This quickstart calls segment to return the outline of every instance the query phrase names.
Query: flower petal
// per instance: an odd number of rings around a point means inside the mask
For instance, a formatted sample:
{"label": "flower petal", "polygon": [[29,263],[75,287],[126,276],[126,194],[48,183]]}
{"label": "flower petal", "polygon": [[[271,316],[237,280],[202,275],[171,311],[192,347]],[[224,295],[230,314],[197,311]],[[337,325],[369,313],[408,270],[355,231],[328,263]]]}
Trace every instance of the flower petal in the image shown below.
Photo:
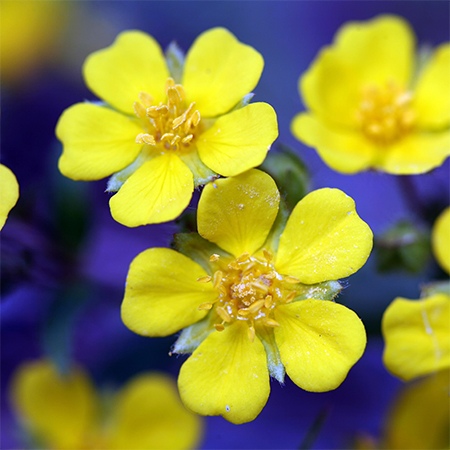
{"label": "flower petal", "polygon": [[236,177],[218,180],[205,186],[199,202],[197,214],[198,231],[201,236],[237,257],[246,252],[252,254],[263,245],[275,220],[278,210],[280,196],[275,183],[271,177],[265,173],[255,169],[244,173]]}
{"label": "flower petal", "polygon": [[196,103],[196,107],[204,117],[214,117],[227,112],[255,87],[261,75],[264,63],[262,56],[253,48],[238,41],[234,35],[224,28],[214,28],[201,34],[193,44],[186,57],[182,83],[186,91],[187,101]]}
{"label": "flower petal", "polygon": [[19,186],[16,178],[13,172],[7,167],[0,163],[0,230],[2,229],[6,221],[8,215],[10,211],[14,206],[16,204],[19,197]]}
{"label": "flower petal", "polygon": [[57,448],[66,449],[83,447],[83,439],[88,433],[95,422],[95,410],[98,406],[95,392],[90,381],[84,373],[77,369],[64,376],[58,373],[55,366],[51,362],[44,360],[23,364],[14,375],[12,387],[12,396],[16,410],[30,429],[42,442],[46,448]]}
{"label": "flower petal", "polygon": [[162,374],[153,373],[138,376],[134,378],[119,392],[115,405],[115,421],[111,431],[108,448],[120,450],[127,449],[133,450],[152,449],[170,450],[175,449],[194,449],[199,442],[202,430],[202,423],[199,417],[185,409],[178,396],[176,384],[169,377]]}
{"label": "flower petal", "polygon": [[411,174],[421,174],[429,171],[441,165],[450,154],[450,131],[432,133],[412,133],[394,144],[383,152],[377,164],[376,167],[386,172],[398,175]]}
{"label": "flower petal", "polygon": [[213,126],[199,136],[197,146],[201,160],[211,169],[224,176],[234,176],[259,165],[263,162],[270,147],[278,135],[277,120],[275,112],[271,106],[265,103],[254,103],[234,111],[218,119]]}
{"label": "flower petal", "polygon": [[130,114],[134,114],[133,105],[137,101],[140,92],[149,93],[156,105],[165,98],[165,84],[169,74],[162,51],[159,45],[151,36],[139,31],[126,31],[119,34],[115,41],[111,46],[93,53],[87,57],[83,68],[86,84],[97,96],[121,111]]}
{"label": "flower petal", "polygon": [[382,330],[385,341],[385,348],[383,356],[384,364],[393,374],[404,380],[408,380],[437,371],[441,369],[450,367],[450,296],[443,294],[437,294],[420,300],[410,300],[399,297],[394,300],[385,311],[382,321]]}
{"label": "flower petal", "polygon": [[275,309],[275,320],[281,325],[275,329],[275,337],[280,351],[281,359],[290,378],[300,387],[308,391],[317,392],[329,391],[338,387],[346,377],[349,370],[358,360],[362,355],[365,348],[366,340],[365,330],[361,321],[355,313],[342,305],[330,301],[318,300],[304,300],[280,306]]}
{"label": "flower petal", "polygon": [[384,423],[385,424],[384,439],[380,447],[386,449],[443,449],[448,448],[448,433],[450,418],[449,398],[448,394],[449,384],[449,372],[445,370],[436,374],[407,385],[400,391],[400,395],[396,396],[395,400]]}
{"label": "flower petal", "polygon": [[357,214],[354,201],[343,192],[337,189],[324,188],[312,192],[303,198],[294,209],[280,238],[279,246],[276,258],[275,266],[280,273],[297,277],[302,283],[311,284],[347,277],[361,268],[367,260],[372,248],[372,233],[368,225]]}
{"label": "flower petal", "polygon": [[355,124],[355,115],[362,89],[367,86],[384,86],[389,81],[393,81],[406,88],[411,76],[414,52],[414,35],[407,22],[399,17],[385,15],[366,22],[348,22],[337,32],[333,45],[322,51],[302,78],[300,82],[300,88],[306,103],[311,110],[318,114],[323,118],[327,118],[338,124],[351,126]]}
{"label": "flower petal", "polygon": [[127,279],[124,298],[121,309],[122,320],[127,327],[136,333],[146,336],[168,336],[202,319],[207,312],[197,308],[203,303],[214,302],[217,296],[217,292],[210,283],[203,283],[196,281],[200,278],[207,276],[206,272],[196,263],[185,256],[171,249],[163,248],[152,248],[140,253],[131,263]]}
{"label": "flower petal", "polygon": [[263,345],[257,338],[252,342],[248,337],[248,325],[237,320],[223,331],[219,332],[213,332],[197,349],[181,368],[178,383],[181,397],[186,406],[197,413],[204,415],[221,415],[232,423],[239,424],[254,420],[266,403],[270,392],[269,377],[266,356]]}
{"label": "flower petal", "polygon": [[370,168],[373,164],[377,154],[377,149],[360,133],[347,130],[343,128],[338,130],[333,129],[310,114],[303,113],[296,116],[292,122],[291,127],[292,132],[297,138],[316,150],[327,165],[339,172],[351,174]]}
{"label": "flower petal", "polygon": [[67,177],[77,180],[98,180],[122,169],[133,162],[137,156],[142,146],[135,142],[137,134],[142,131],[136,122],[125,116],[110,109],[90,103],[80,103],[70,107],[64,111],[59,120],[56,129],[56,135],[63,144],[63,152],[58,163],[59,170]]}
{"label": "flower petal", "polygon": [[432,234],[432,246],[435,257],[443,269],[450,274],[450,256],[449,252],[450,246],[450,207],[447,207],[440,215],[437,219],[433,227]]}
{"label": "flower petal", "polygon": [[420,76],[416,86],[413,101],[413,107],[417,114],[417,126],[421,128],[432,128],[437,129],[450,126],[450,93],[449,89],[450,71],[450,44],[447,43],[438,47],[431,57]]}
{"label": "flower petal", "polygon": [[193,178],[191,172],[178,156],[169,153],[153,158],[145,163],[132,175],[128,178],[118,192],[110,200],[111,213],[115,220],[124,225],[132,227],[148,224],[166,222],[178,217],[188,205],[191,199],[193,190]]}

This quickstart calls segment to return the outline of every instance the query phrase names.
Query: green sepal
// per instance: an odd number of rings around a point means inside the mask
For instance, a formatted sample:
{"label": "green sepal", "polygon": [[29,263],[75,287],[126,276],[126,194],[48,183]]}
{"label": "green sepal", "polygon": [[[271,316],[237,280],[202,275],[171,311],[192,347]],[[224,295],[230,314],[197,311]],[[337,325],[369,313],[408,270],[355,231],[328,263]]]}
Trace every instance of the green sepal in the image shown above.
{"label": "green sepal", "polygon": [[197,233],[178,233],[174,235],[172,247],[189,258],[201,265],[204,270],[212,277],[213,269],[211,265],[210,258],[212,254],[217,254],[221,256],[229,256],[227,253],[215,244],[208,241],[203,238]]}
{"label": "green sepal", "polygon": [[185,154],[181,154],[179,155],[182,161],[188,166],[191,171],[193,175],[195,188],[202,186],[218,178],[220,176],[207,167],[201,160],[199,156],[197,151],[192,151]]}
{"label": "green sepal", "polygon": [[219,321],[217,314],[216,314],[212,310],[205,318],[194,324],[182,330],[182,331],[172,348],[172,353],[183,354],[187,354],[191,353],[207,338],[210,333],[215,331],[214,324]]}
{"label": "green sepal", "polygon": [[165,52],[165,56],[167,65],[170,73],[176,84],[177,83],[181,83],[184,68],[185,56],[183,51],[176,42],[171,42],[167,48]]}
{"label": "green sepal", "polygon": [[428,297],[438,294],[444,294],[450,297],[450,280],[447,280],[443,281],[437,281],[429,283],[421,287],[421,298]]}
{"label": "green sepal", "polygon": [[310,177],[305,163],[287,146],[283,144],[279,144],[274,148],[269,151],[265,160],[259,168],[268,173],[275,180],[281,195],[285,202],[288,209],[291,211],[296,205],[309,191]]}
{"label": "green sepal", "polygon": [[294,301],[309,299],[322,300],[326,300],[331,301],[335,299],[343,289],[342,285],[337,281],[328,281],[310,285],[301,284],[301,283],[294,285],[294,289],[297,294]]}
{"label": "green sepal", "polygon": [[256,325],[256,334],[263,344],[266,352],[267,358],[267,362],[270,376],[275,379],[282,384],[284,383],[285,372],[285,368],[281,360],[278,347],[275,338],[274,330],[263,326]]}
{"label": "green sepal", "polygon": [[386,272],[398,270],[404,270],[411,273],[417,273],[424,269],[428,261],[431,254],[431,247],[429,235],[413,223],[406,221],[400,221],[385,233],[375,239],[375,251],[377,267],[380,272]]}

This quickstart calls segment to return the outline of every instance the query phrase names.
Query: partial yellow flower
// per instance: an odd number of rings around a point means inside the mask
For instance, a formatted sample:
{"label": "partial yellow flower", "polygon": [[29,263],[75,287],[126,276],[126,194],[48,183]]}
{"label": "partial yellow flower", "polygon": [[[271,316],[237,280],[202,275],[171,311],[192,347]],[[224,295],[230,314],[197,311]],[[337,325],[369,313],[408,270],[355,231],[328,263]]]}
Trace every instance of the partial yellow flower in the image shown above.
{"label": "partial yellow flower", "polygon": [[181,368],[178,384],[182,400],[191,410],[204,415],[221,415],[233,423],[250,422],[260,413],[270,395],[269,375],[283,383],[285,371],[298,386],[308,391],[321,392],[337,388],[364,351],[366,338],[363,324],[354,312],[331,300],[342,290],[338,280],[355,272],[364,264],[372,248],[372,232],[357,214],[353,200],[338,189],[322,189],[310,193],[298,203],[287,221],[279,209],[280,195],[273,179],[260,170],[251,170],[234,178],[220,179],[207,185],[200,198],[197,217],[199,234],[179,235],[176,242],[183,254],[168,248],[151,248],[139,254],[130,266],[122,309],[122,320],[132,331],[145,336],[166,336],[184,329],[172,349],[176,353],[193,353]]}
{"label": "partial yellow flower", "polygon": [[7,167],[0,163],[0,230],[2,229],[5,223],[9,213],[16,203],[19,197],[19,186],[16,178],[12,171]]}
{"label": "partial yellow flower", "polygon": [[433,52],[418,73],[414,34],[407,22],[400,17],[384,15],[366,22],[352,22],[344,25],[338,32],[332,45],[323,49],[299,80],[299,90],[309,111],[297,115],[291,125],[293,134],[303,142],[316,149],[326,164],[338,172],[354,173],[372,168],[377,170],[394,174],[417,174],[426,172],[440,165],[450,154],[450,44],[442,44]]}
{"label": "partial yellow flower", "polygon": [[385,341],[385,347],[383,355],[383,361],[388,370],[401,379],[408,380],[435,372],[442,369],[450,367],[450,296],[443,293],[437,293],[420,300],[412,300],[399,297],[394,300],[385,311],[382,321],[382,330]]}
{"label": "partial yellow flower", "polygon": [[450,207],[447,207],[440,215],[435,222],[432,232],[432,246],[434,255],[441,266],[449,275],[450,273]]}
{"label": "partial yellow flower", "polygon": [[22,365],[14,376],[11,392],[14,405],[26,428],[41,446],[38,447],[65,449],[95,448],[106,450],[134,449],[138,450],[151,449],[185,449],[194,448],[198,443],[201,435],[202,425],[201,419],[185,409],[178,398],[175,383],[166,375],[155,373],[145,373],[137,376],[131,380],[118,392],[108,399],[106,414],[101,411],[101,400],[90,379],[85,372],[78,368],[65,375],[60,374],[52,363],[46,360],[39,360]]}
{"label": "partial yellow flower", "polygon": [[194,187],[205,184],[218,176],[234,176],[262,163],[268,150],[278,134],[276,116],[272,107],[265,103],[248,104],[252,95],[247,95],[257,84],[263,68],[263,58],[256,50],[238,41],[233,34],[222,28],[215,28],[202,33],[193,44],[184,61],[178,49],[169,49],[166,60],[159,45],[151,36],[139,31],[127,31],[120,34],[111,46],[90,55],[84,65],[84,75],[87,85],[106,104],[80,103],[69,108],[62,114],[55,131],[63,146],[63,152],[59,161],[59,170],[68,177],[77,180],[96,180],[112,175],[108,184],[108,191],[117,193],[110,200],[111,213],[118,222],[130,227],[172,220],[180,215],[190,202]]}
{"label": "partial yellow flower", "polygon": [[385,421],[383,439],[380,448],[393,450],[402,449],[406,450],[415,449],[429,450],[449,448],[449,430],[450,416],[449,387],[450,375],[447,369],[405,386],[393,405]]}
{"label": "partial yellow flower", "polygon": [[61,43],[61,35],[67,24],[71,6],[71,2],[57,2],[50,0],[0,0],[0,7],[1,11],[0,18],[0,40],[1,44],[0,61],[1,84],[16,84],[31,76],[40,67],[54,58]]}

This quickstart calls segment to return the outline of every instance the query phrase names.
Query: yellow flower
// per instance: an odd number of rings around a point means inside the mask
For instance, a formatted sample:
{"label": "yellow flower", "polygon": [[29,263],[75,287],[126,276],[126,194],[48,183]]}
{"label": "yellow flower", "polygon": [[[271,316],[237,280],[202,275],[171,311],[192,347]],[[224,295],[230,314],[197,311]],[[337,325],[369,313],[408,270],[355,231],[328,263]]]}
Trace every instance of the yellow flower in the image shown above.
{"label": "yellow flower", "polygon": [[36,71],[39,67],[55,58],[62,40],[61,35],[66,26],[72,4],[68,2],[61,2],[42,0],[0,0],[1,13],[0,18],[0,40],[1,44],[0,61],[1,84],[16,84],[22,82]]}
{"label": "yellow flower", "polygon": [[120,34],[113,45],[90,55],[84,64],[84,75],[87,86],[107,104],[79,103],[69,108],[62,114],[56,129],[57,136],[63,143],[63,152],[59,162],[59,170],[68,177],[77,180],[96,180],[114,174],[108,185],[108,191],[117,193],[110,200],[111,213],[118,222],[130,227],[168,221],[178,217],[190,202],[194,187],[204,184],[219,176],[234,176],[262,163],[268,150],[278,134],[276,116],[272,107],[265,103],[248,104],[251,95],[245,95],[256,86],[263,68],[263,59],[255,49],[239,42],[230,32],[222,28],[215,28],[201,34],[194,43],[183,62],[178,49],[169,50],[166,60],[158,44],[151,36],[139,31],[128,31]]}
{"label": "yellow flower", "polygon": [[418,62],[415,58],[415,37],[409,26],[402,18],[388,15],[379,17],[367,22],[354,22],[344,25],[338,32],[332,45],[322,50],[305,74],[300,78],[299,87],[305,104],[310,111],[296,116],[292,123],[292,131],[295,136],[317,150],[325,163],[335,170],[345,173],[354,173],[371,168],[394,174],[417,174],[426,172],[442,164],[450,152],[450,45],[446,43],[440,46],[431,54],[419,73],[414,73]]}
{"label": "yellow flower", "polygon": [[393,405],[385,422],[382,445],[380,448],[393,450],[398,449],[408,450],[413,449],[442,449],[449,448],[449,425],[450,415],[449,392],[449,373],[447,369],[417,381],[409,384],[403,389]]}
{"label": "yellow flower", "polygon": [[19,188],[16,177],[11,170],[4,165],[0,164],[0,230],[2,229],[6,221],[8,215],[11,209],[13,208],[17,201],[19,196]]}
{"label": "yellow flower", "polygon": [[[382,321],[382,330],[385,341],[383,360],[388,370],[401,379],[408,380],[435,372],[441,369],[450,367],[450,293],[448,281],[425,286],[422,292],[423,298],[419,300],[413,300],[397,297],[385,311]],[[444,270],[450,272],[449,242],[450,230],[450,207],[443,211],[436,221],[432,231],[432,247],[435,255]]]}
{"label": "yellow flower", "polygon": [[86,373],[77,367],[65,376],[58,373],[54,365],[45,359],[21,365],[14,377],[11,392],[15,407],[26,428],[30,431],[41,447],[64,449],[134,449],[138,450],[151,449],[184,449],[193,448],[199,441],[202,424],[199,417],[194,415],[185,409],[178,398],[175,385],[168,376],[157,373],[145,373],[137,376],[128,382],[123,389],[106,400],[106,414],[101,415],[101,400]]}
{"label": "yellow flower", "polygon": [[204,415],[221,415],[235,424],[253,420],[264,407],[269,395],[269,375],[283,382],[285,373],[299,386],[307,391],[322,392],[337,388],[364,351],[366,340],[363,324],[354,312],[332,300],[342,288],[336,280],[356,272],[365,262],[372,248],[372,232],[357,214],[353,200],[338,189],[322,189],[311,193],[299,201],[286,223],[280,211],[277,219],[280,195],[273,179],[265,173],[255,169],[233,178],[221,179],[207,185],[200,198],[197,217],[199,234],[181,235],[178,239],[178,247],[194,259],[172,249],[162,248],[148,249],[137,256],[130,266],[122,309],[122,320],[132,331],[145,336],[166,336],[184,329],[172,349],[176,353],[193,353],[181,368],[178,383],[182,400],[191,410]]}
{"label": "yellow flower", "polygon": [[435,223],[432,232],[432,246],[434,255],[441,266],[449,275],[450,273],[450,207],[448,207],[440,214]]}

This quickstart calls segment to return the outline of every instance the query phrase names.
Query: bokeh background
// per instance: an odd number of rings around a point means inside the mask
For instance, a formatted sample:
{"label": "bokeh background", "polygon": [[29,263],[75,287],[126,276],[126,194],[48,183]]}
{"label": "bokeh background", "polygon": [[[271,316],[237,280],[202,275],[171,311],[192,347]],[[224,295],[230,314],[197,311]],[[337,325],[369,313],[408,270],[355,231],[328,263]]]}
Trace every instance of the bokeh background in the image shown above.
{"label": "bokeh background", "polygon": [[[321,47],[330,43],[336,30],[347,21],[368,19],[389,12],[406,18],[414,28],[419,45],[434,46],[449,40],[450,3],[446,1],[73,1],[39,1],[1,0],[1,162],[12,169],[20,184],[20,197],[1,234],[1,449],[21,448],[21,433],[11,405],[8,390],[12,374],[22,362],[49,354],[62,365],[74,360],[85,367],[100,388],[120,386],[138,372],[158,370],[176,377],[184,358],[167,354],[176,337],[152,339],[136,336],[120,322],[120,308],[129,264],[138,253],[152,246],[168,246],[178,227],[177,222],[129,229],[113,221],[109,213],[106,180],[91,183],[75,182],[64,178],[56,169],[61,147],[53,132],[62,110],[77,102],[96,99],[84,84],[80,67],[88,54],[111,44],[120,30],[139,29],[150,33],[165,49],[174,39],[185,52],[200,33],[214,26],[224,26],[263,55],[266,64],[253,100],[268,102],[277,110],[280,134],[274,146],[287,145],[306,163],[310,177],[309,188],[338,187],[355,199],[359,215],[368,223],[381,243],[382,235],[400,220],[410,220],[426,235],[436,215],[449,204],[449,162],[427,174],[407,178],[371,172],[348,176],[335,173],[322,162],[315,151],[300,144],[290,133],[290,123],[294,115],[304,108],[297,89],[299,76],[305,71]],[[383,368],[380,323],[384,309],[397,296],[418,298],[421,284],[443,276],[429,252],[425,251],[414,272],[394,265],[382,273],[374,252],[365,267],[346,281],[346,288],[337,300],[355,310],[365,323],[368,333],[367,351],[338,390],[322,394],[305,393],[287,379],[284,387],[272,380],[272,392],[264,411],[254,422],[236,426],[219,417],[207,418],[201,449],[289,449],[298,448],[329,449],[351,448],[360,436],[381,437],[387,412],[403,384]]]}

